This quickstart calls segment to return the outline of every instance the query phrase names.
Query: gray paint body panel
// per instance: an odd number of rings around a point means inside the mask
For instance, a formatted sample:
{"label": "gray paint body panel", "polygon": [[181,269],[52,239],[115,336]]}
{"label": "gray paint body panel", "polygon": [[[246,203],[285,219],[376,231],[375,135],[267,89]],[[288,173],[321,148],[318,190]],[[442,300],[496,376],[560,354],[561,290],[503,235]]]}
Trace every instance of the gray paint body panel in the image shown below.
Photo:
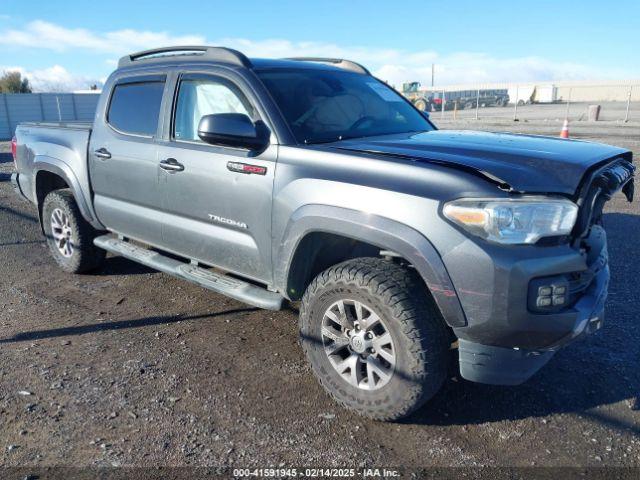
{"label": "gray paint body panel", "polygon": [[46,171],[62,177],[72,190],[76,198],[81,212],[87,221],[99,229],[104,228],[97,219],[93,205],[91,193],[91,187],[87,165],[87,148],[91,132],[91,125],[84,123],[70,123],[66,124],[46,123],[25,123],[18,126],[16,134],[19,138],[24,138],[25,142],[21,144],[19,148],[17,164],[21,187],[31,202],[36,202],[36,180],[39,172]]}

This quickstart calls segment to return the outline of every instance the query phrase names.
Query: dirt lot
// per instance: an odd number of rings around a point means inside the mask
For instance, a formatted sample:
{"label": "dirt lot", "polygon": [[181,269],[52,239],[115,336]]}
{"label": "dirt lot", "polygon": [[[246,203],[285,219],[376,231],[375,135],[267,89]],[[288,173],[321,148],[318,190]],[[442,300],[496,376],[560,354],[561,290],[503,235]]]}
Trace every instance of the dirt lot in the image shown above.
{"label": "dirt lot", "polygon": [[[469,383],[452,374],[442,391],[419,412],[402,423],[388,424],[365,420],[340,409],[328,398],[312,376],[297,343],[297,316],[293,308],[276,313],[261,311],[118,258],[109,258],[104,269],[94,275],[70,276],[56,268],[41,237],[33,208],[16,197],[8,180],[12,165],[5,142],[0,166],[0,466],[216,466],[417,467],[440,466],[640,466],[640,324],[638,320],[640,209],[637,199],[631,206],[620,197],[609,203],[605,221],[609,233],[612,279],[605,326],[598,333],[559,352],[539,374],[520,387],[496,387]],[[572,124],[572,135],[627,147],[640,157],[640,124]],[[470,128],[558,134],[558,122],[468,121],[442,122],[442,128]]]}

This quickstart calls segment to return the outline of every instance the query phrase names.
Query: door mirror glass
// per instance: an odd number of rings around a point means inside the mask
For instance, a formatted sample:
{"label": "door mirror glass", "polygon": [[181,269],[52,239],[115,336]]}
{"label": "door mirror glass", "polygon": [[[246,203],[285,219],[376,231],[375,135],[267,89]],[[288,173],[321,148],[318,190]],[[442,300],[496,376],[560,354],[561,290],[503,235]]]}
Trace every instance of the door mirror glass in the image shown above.
{"label": "door mirror glass", "polygon": [[267,126],[260,120],[253,122],[248,115],[240,113],[219,113],[215,114],[204,115],[201,119],[198,126],[198,137],[205,142],[214,145],[219,145],[237,148],[241,148],[261,152],[268,146],[269,142],[270,132]]}

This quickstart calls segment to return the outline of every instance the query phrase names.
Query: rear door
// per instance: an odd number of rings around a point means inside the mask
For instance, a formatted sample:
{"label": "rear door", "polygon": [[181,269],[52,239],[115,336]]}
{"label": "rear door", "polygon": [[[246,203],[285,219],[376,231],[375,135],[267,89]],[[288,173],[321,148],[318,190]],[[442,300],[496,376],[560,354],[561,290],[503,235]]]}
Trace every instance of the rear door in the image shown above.
{"label": "rear door", "polygon": [[221,70],[217,73],[180,72],[177,76],[172,118],[159,151],[160,162],[177,164],[177,169],[164,169],[161,184],[164,191],[164,220],[163,240],[165,247],[175,253],[267,283],[271,282],[271,214],[273,181],[277,155],[277,144],[272,133],[272,144],[258,156],[242,149],[210,145],[203,142],[197,137],[197,126],[202,116],[217,113],[243,113],[255,120],[261,119],[268,123],[265,115],[261,115],[257,100],[252,91],[240,78]]}
{"label": "rear door", "polygon": [[145,74],[123,77],[115,81],[103,115],[98,117],[89,146],[89,160],[91,181],[94,192],[94,202],[96,214],[101,223],[111,230],[129,237],[154,245],[160,245],[162,241],[162,220],[160,214],[162,199],[159,181],[161,171],[158,166],[158,153],[156,140],[159,130],[166,76],[162,74]]}

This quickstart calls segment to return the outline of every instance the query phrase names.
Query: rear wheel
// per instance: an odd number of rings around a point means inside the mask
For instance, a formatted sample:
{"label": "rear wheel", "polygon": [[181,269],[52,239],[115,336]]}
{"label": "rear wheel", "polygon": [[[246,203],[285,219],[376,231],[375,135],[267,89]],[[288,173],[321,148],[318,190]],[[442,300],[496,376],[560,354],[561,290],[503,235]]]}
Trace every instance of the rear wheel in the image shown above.
{"label": "rear wheel", "polygon": [[73,273],[82,273],[99,267],[104,260],[106,252],[93,244],[93,240],[99,233],[84,219],[80,213],[72,193],[69,189],[54,190],[46,196],[43,203],[42,214],[43,226],[49,248],[55,260],[63,270]]}
{"label": "rear wheel", "polygon": [[314,372],[322,385],[333,398],[346,407],[368,417],[383,420],[395,420],[410,414],[422,405],[438,391],[446,377],[449,342],[449,331],[415,271],[378,258],[361,258],[348,261],[330,268],[316,277],[305,293],[300,308],[301,343]]}
{"label": "rear wheel", "polygon": [[415,107],[419,110],[425,112],[423,111],[427,111],[428,106],[426,101],[424,99],[420,99],[415,102]]}

